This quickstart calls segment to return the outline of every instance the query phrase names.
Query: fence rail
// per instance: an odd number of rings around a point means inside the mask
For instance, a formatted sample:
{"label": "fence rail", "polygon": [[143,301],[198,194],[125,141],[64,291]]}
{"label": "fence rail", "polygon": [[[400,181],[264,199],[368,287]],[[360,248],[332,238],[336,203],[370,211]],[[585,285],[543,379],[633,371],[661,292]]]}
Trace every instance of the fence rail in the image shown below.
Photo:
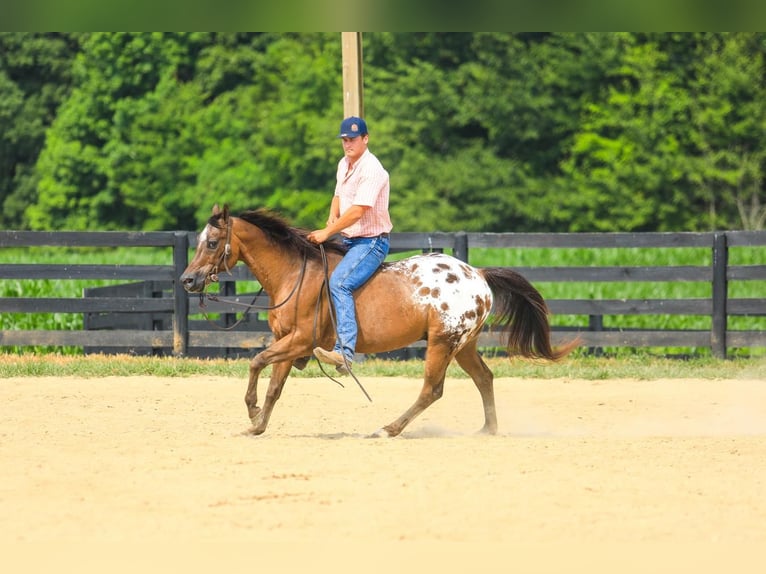
{"label": "fence rail", "polygon": [[[711,284],[711,297],[680,299],[547,299],[552,314],[588,316],[587,328],[554,327],[554,342],[562,342],[576,332],[587,347],[709,347],[715,357],[725,357],[730,348],[766,347],[766,330],[729,330],[728,319],[733,316],[766,316],[766,298],[730,298],[729,284],[740,281],[766,281],[766,265],[729,265],[729,250],[734,247],[766,247],[766,232],[731,231],[704,233],[394,233],[391,237],[391,252],[448,250],[459,259],[469,262],[469,248],[525,249],[530,248],[709,248],[710,265],[688,266],[552,266],[514,267],[531,282],[702,282]],[[196,232],[50,232],[0,231],[0,247],[166,247],[170,252],[168,265],[130,265],[0,264],[0,279],[41,279],[134,281],[126,284],[86,289],[81,298],[0,297],[0,313],[83,313],[84,330],[35,330],[7,329],[0,331],[0,346],[81,346],[85,351],[170,353],[181,355],[237,354],[266,346],[272,339],[263,313],[255,314],[232,330],[223,332],[197,317],[201,314],[177,280],[189,261],[190,249],[196,245]],[[603,316],[640,315],[697,315],[711,317],[710,330],[606,329],[603,325]],[[253,294],[237,293],[237,282],[255,280],[247,269],[239,265],[230,276],[221,275],[220,301],[207,303],[206,313],[220,314],[224,325],[232,325],[242,303],[253,303]],[[487,330],[479,340],[482,347],[502,346],[495,334]],[[256,304],[267,304],[264,295]],[[409,348],[423,348],[422,341]]]}

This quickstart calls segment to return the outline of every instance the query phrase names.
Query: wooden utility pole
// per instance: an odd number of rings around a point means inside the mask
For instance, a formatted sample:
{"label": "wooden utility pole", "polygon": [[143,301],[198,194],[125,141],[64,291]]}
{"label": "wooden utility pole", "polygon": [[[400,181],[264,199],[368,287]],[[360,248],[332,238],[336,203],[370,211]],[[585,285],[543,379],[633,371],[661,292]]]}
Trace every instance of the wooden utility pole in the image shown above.
{"label": "wooden utility pole", "polygon": [[343,96],[344,118],[351,116],[364,117],[363,98],[362,48],[361,32],[341,32],[342,48],[342,66]]}

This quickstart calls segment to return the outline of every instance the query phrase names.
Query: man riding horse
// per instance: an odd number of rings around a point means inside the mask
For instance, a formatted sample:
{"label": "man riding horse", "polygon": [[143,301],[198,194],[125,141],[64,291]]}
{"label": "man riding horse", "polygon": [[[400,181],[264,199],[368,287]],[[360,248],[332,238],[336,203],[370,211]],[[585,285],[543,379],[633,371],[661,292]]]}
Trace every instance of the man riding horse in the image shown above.
{"label": "man riding horse", "polygon": [[340,372],[347,372],[354,357],[357,339],[357,321],[353,294],[373,275],[387,256],[389,249],[389,235],[392,225],[388,211],[389,195],[389,175],[375,155],[368,149],[369,134],[365,120],[358,117],[350,117],[342,120],[338,137],[342,139],[344,154],[337,166],[335,190],[326,226],[308,234],[307,239],[317,244],[323,243],[339,232],[348,251],[331,275],[329,282],[329,288],[336,316],[336,341],[331,351],[317,346],[312,353],[321,361],[335,366]]}

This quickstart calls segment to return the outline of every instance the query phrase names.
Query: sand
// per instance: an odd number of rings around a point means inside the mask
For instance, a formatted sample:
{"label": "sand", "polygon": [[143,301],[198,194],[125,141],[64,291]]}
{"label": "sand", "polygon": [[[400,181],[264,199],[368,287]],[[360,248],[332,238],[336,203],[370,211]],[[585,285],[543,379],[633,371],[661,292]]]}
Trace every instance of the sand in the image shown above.
{"label": "sand", "polygon": [[[47,558],[66,562],[85,547],[116,544],[182,545],[197,567],[212,559],[211,569],[226,565],[226,557],[204,551],[205,544],[277,549],[285,565],[306,561],[315,567],[303,571],[344,571],[313,559],[329,549],[363,553],[367,570],[416,571],[407,552],[433,566],[432,549],[449,566],[506,565],[516,557],[572,569],[573,562],[548,552],[555,547],[605,549],[579,558],[605,561],[603,571],[623,571],[634,562],[613,549],[651,547],[673,549],[681,565],[715,566],[716,555],[731,567],[731,545],[744,548],[739,557],[751,566],[764,559],[745,554],[766,541],[766,382],[758,380],[495,380],[500,432],[496,437],[475,434],[484,421],[479,396],[470,380],[448,379],[443,397],[394,439],[371,439],[368,435],[395,418],[414,400],[421,382],[402,378],[365,378],[363,382],[374,401],[369,403],[350,378],[343,389],[326,379],[290,378],[264,436],[242,434],[249,426],[243,399],[246,381],[232,378],[13,378],[0,380],[0,530],[3,542],[29,551],[21,560],[41,560],[32,549],[55,543]],[[711,557],[709,549],[728,549]],[[303,545],[318,550],[302,554]]]}

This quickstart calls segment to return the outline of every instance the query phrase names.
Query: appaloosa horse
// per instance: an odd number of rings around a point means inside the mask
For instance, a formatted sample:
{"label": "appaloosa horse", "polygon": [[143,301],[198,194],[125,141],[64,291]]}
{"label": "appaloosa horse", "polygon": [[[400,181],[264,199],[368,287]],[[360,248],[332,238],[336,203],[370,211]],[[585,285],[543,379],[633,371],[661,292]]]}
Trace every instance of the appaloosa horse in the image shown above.
{"label": "appaloosa horse", "polygon": [[[446,370],[453,357],[472,378],[481,396],[484,413],[483,432],[495,434],[497,426],[492,373],[476,349],[479,335],[492,310],[496,324],[506,333],[509,354],[556,361],[576,347],[575,341],[555,350],[551,344],[547,307],[540,293],[521,275],[507,267],[476,268],[445,254],[421,254],[395,262],[386,262],[355,295],[359,328],[356,350],[361,353],[379,353],[401,348],[419,340],[426,340],[424,384],[415,402],[397,419],[377,431],[374,436],[396,436],[420,413],[442,396]],[[228,205],[221,210],[216,206],[199,238],[195,256],[180,278],[188,293],[203,293],[209,284],[218,280],[218,273],[244,261],[270,298],[269,324],[276,340],[252,359],[245,400],[255,435],[265,431],[292,365],[303,369],[315,346],[330,348],[336,338],[327,295],[323,297],[326,273],[332,271],[344,252],[337,242],[325,242],[323,251],[306,239],[308,231],[292,227],[280,217],[265,210],[246,211],[237,217],[229,215]],[[269,364],[273,370],[262,408],[257,405],[258,374]]]}

